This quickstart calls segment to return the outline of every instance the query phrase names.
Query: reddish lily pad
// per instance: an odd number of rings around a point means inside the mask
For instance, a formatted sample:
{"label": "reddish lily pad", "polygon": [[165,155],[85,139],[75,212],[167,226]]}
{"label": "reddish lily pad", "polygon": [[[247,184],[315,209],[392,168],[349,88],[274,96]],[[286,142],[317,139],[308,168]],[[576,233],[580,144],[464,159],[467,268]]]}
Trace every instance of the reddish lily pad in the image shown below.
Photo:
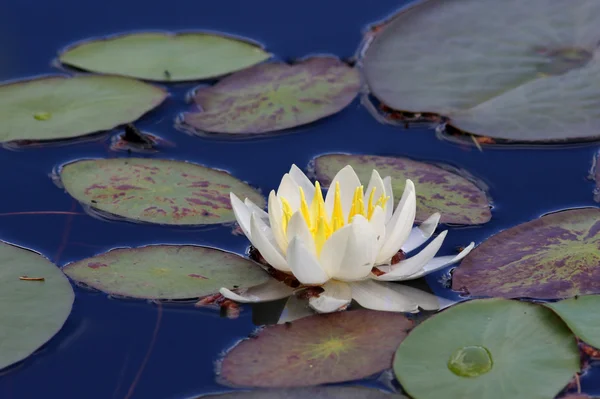
{"label": "reddish lily pad", "polygon": [[184,124],[201,131],[218,133],[239,134],[247,134],[262,133],[286,129],[309,123],[338,112],[348,105],[357,94],[360,87],[359,74],[355,69],[332,57],[312,57],[293,65],[282,63],[270,63],[258,65],[227,77],[214,86],[198,90],[195,94],[195,101],[202,111],[183,114]]}
{"label": "reddish lily pad", "polygon": [[453,276],[453,289],[467,292],[475,296],[491,296],[511,298],[521,298],[558,299],[580,295],[600,293],[600,253],[598,249],[600,244],[600,208],[585,208],[548,214],[538,219],[518,225],[493,236],[476,248],[463,259]]}
{"label": "reddish lily pad", "polygon": [[0,142],[20,140],[48,140],[67,139],[107,130],[138,119],[144,114],[159,105],[168,95],[165,90],[146,83],[123,77],[109,76],[82,75],[73,77],[55,76],[26,80],[0,85]]}
{"label": "reddish lily pad", "polygon": [[386,105],[397,110],[415,113],[434,113],[449,118],[449,124],[461,130],[490,137],[525,142],[591,139],[600,137],[600,49],[598,45],[600,38],[597,22],[600,17],[600,3],[596,0],[563,1],[541,0],[451,0],[426,0],[416,2],[376,29],[365,42],[367,47],[361,52],[365,78],[373,94]]}
{"label": "reddish lily pad", "polygon": [[228,223],[235,220],[229,197],[231,191],[244,198],[248,198],[260,207],[264,207],[265,203],[264,197],[256,190],[226,172],[191,163],[171,160],[136,158],[117,158],[115,159],[98,159],[77,161],[64,166],[60,172],[60,178],[66,190],[80,202],[95,209],[136,221],[176,225],[194,225]]}
{"label": "reddish lily pad", "polygon": [[489,200],[484,191],[464,177],[434,165],[405,158],[368,155],[329,154],[318,157],[314,161],[314,170],[317,178],[323,185],[329,185],[337,172],[346,165],[351,165],[362,182],[368,182],[373,169],[377,170],[382,177],[391,176],[394,198],[396,202],[400,200],[407,178],[415,183],[417,199],[417,221],[423,221],[433,213],[441,212],[441,223],[447,223],[471,225],[487,223],[491,218]]}
{"label": "reddish lily pad", "polygon": [[208,247],[194,246],[153,245],[137,248],[117,249],[64,266],[62,271],[71,279],[109,294],[136,298],[155,299],[187,299],[203,297],[218,292],[221,287],[234,288],[244,288],[264,283],[269,279],[268,274],[255,263],[238,255]]}
{"label": "reddish lily pad", "polygon": [[364,310],[342,312],[311,316],[286,324],[265,327],[256,337],[242,341],[227,354],[221,363],[220,376],[226,385],[280,388],[299,386],[307,386],[360,379],[384,370],[391,367],[393,354],[399,344],[405,337],[412,324],[404,315]]}
{"label": "reddish lily pad", "polygon": [[314,399],[388,399],[393,398],[398,399],[407,398],[402,395],[396,395],[384,392],[379,390],[361,387],[350,387],[340,386],[330,387],[325,386],[321,387],[312,387],[298,388],[278,389],[260,390],[245,392],[236,392],[212,395],[202,395],[196,399],[211,399],[209,398],[218,399],[305,399],[309,398]]}

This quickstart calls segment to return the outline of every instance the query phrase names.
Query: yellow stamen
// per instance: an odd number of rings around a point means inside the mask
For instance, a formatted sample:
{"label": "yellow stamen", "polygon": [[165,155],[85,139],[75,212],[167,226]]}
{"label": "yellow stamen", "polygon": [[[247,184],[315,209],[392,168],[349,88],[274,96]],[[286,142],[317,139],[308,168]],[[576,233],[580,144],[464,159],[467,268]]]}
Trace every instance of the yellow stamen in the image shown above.
{"label": "yellow stamen", "polygon": [[348,219],[348,223],[351,223],[354,216],[357,215],[364,215],[364,211],[363,190],[363,186],[355,188],[355,191],[351,209]]}
{"label": "yellow stamen", "polygon": [[288,201],[284,198],[280,197],[282,204],[283,215],[282,222],[282,226],[284,233],[284,235],[287,231],[287,227],[290,219],[291,219],[292,215],[292,210],[291,206]]}
{"label": "yellow stamen", "polygon": [[340,187],[339,182],[336,182],[334,200],[334,205],[332,215],[332,233],[344,226],[344,217],[342,208]]}
{"label": "yellow stamen", "polygon": [[389,196],[386,196],[382,194],[378,201],[377,201],[376,205],[380,206],[384,210],[387,202],[390,198]]}
{"label": "yellow stamen", "polygon": [[326,219],[325,207],[325,203],[322,194],[321,188],[318,180],[315,184],[315,192],[311,206],[312,224],[313,228],[317,228],[317,224],[320,218]]}
{"label": "yellow stamen", "polygon": [[367,213],[367,219],[369,219],[370,220],[373,214],[375,207],[373,202],[376,189],[377,188],[373,187],[370,193],[368,202]]}
{"label": "yellow stamen", "polygon": [[314,235],[315,244],[317,255],[319,255],[325,242],[331,233],[326,224],[325,218],[321,217],[318,219],[316,231],[312,234]]}
{"label": "yellow stamen", "polygon": [[300,197],[301,198],[300,209],[303,216],[310,231],[311,230],[313,229],[313,223],[312,223],[310,211],[308,205],[306,201],[305,195],[303,190],[302,187],[299,187]]}

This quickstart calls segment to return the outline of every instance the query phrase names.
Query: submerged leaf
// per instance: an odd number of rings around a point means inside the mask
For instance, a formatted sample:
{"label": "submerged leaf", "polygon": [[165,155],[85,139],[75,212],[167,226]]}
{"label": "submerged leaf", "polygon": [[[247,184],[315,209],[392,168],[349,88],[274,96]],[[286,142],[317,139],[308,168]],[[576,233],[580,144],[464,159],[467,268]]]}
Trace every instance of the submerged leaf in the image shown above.
{"label": "submerged leaf", "polygon": [[290,128],[309,123],[338,112],[348,105],[357,94],[360,86],[360,80],[358,72],[336,58],[330,57],[313,57],[293,65],[282,63],[270,63],[258,65],[225,78],[214,86],[198,90],[195,94],[195,101],[202,111],[184,114],[183,120],[186,125],[207,132],[237,134],[263,133]]}
{"label": "submerged leaf", "polygon": [[432,213],[441,212],[441,223],[465,224],[469,225],[487,223],[491,218],[489,202],[484,191],[466,178],[431,164],[416,161],[406,158],[365,155],[329,154],[318,157],[314,160],[314,169],[317,179],[325,185],[329,185],[337,172],[347,165],[351,165],[362,182],[368,182],[373,169],[377,170],[382,177],[391,176],[394,198],[396,202],[400,200],[404,189],[406,179],[410,179],[415,183],[417,199],[417,221],[425,221]]}
{"label": "submerged leaf", "polygon": [[561,1],[549,0],[451,0],[425,0],[400,11],[395,17],[385,23],[368,42],[363,61],[365,78],[373,94],[386,105],[394,109],[416,113],[434,113],[448,117],[450,125],[465,131],[495,138],[527,142],[600,137],[600,61],[598,45],[600,38],[597,22],[600,17],[600,3],[596,0]]}
{"label": "submerged leaf", "polygon": [[68,280],[58,268],[42,256],[34,252],[0,242],[0,370],[26,358],[48,341],[60,330],[70,314],[74,298],[73,290]]}
{"label": "submerged leaf", "polygon": [[248,198],[261,208],[265,205],[264,197],[256,190],[226,172],[191,163],[164,159],[126,158],[98,159],[77,161],[64,166],[60,172],[60,178],[66,190],[79,201],[95,209],[136,221],[164,224],[187,225],[216,224],[230,222],[235,220],[229,197],[231,191],[244,198]]}
{"label": "submerged leaf", "polygon": [[19,140],[49,140],[66,139],[111,129],[137,119],[160,104],[168,95],[163,89],[129,78],[109,76],[82,75],[69,78],[62,76],[54,76],[21,81],[0,85],[0,142]]}
{"label": "submerged leaf", "polygon": [[585,208],[548,214],[540,218],[511,228],[494,235],[466,256],[454,273],[452,288],[456,290],[465,290],[470,294],[476,296],[493,296],[511,298],[525,297],[543,299],[556,299],[588,294],[600,293],[600,270],[598,266],[600,259],[599,245],[600,241],[600,208]]}
{"label": "submerged leaf", "polygon": [[254,43],[231,37],[209,33],[199,33],[140,32],[103,38],[84,42],[69,48],[58,56],[62,63],[82,69],[100,73],[121,75],[150,80],[172,82],[213,78],[249,67],[268,59],[271,55]]}
{"label": "submerged leaf", "polygon": [[417,399],[462,398],[493,399],[552,399],[569,381],[579,369],[579,353],[575,339],[566,326],[549,310],[541,306],[523,302],[494,299],[470,301],[450,308],[428,319],[415,328],[400,345],[394,359],[394,370],[399,381],[410,396]]}
{"label": "submerged leaf", "polygon": [[406,397],[399,395],[395,395],[374,389],[359,387],[349,387],[343,386],[329,387],[326,386],[322,387],[295,388],[281,389],[260,390],[245,392],[238,392],[210,395],[202,395],[196,399],[211,399],[279,399],[342,399],[391,399],[389,398],[401,399]]}
{"label": "submerged leaf", "polygon": [[280,387],[306,386],[353,380],[366,377],[390,367],[393,353],[412,324],[404,315],[364,310],[359,310],[306,317],[291,323],[269,326],[260,331],[256,337],[241,342],[228,353],[223,360],[220,372],[224,383],[235,386]]}
{"label": "submerged leaf", "polygon": [[235,254],[207,247],[193,246],[153,245],[137,248],[117,249],[86,259],[66,265],[63,269],[64,273],[72,279],[107,293],[136,298],[159,299],[188,299],[202,297],[218,292],[221,287],[236,288],[250,287],[266,282],[269,278],[268,274],[253,262]]}
{"label": "submerged leaf", "polygon": [[586,343],[600,349],[600,320],[596,315],[600,306],[600,296],[596,295],[588,295],[567,299],[553,303],[544,304],[558,314],[565,322],[577,337]]}

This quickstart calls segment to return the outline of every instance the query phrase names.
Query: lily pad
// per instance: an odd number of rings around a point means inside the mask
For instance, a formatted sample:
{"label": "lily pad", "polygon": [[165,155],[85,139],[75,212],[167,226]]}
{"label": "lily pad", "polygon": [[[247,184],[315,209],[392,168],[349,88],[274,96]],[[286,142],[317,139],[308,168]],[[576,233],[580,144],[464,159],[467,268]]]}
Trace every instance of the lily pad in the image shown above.
{"label": "lily pad", "polygon": [[464,258],[454,273],[452,286],[454,290],[465,291],[474,296],[491,296],[511,298],[559,299],[580,295],[600,293],[600,254],[598,250],[600,243],[600,208],[584,208],[549,214],[535,220],[518,225],[493,236],[476,248]]}
{"label": "lily pad", "polygon": [[309,123],[336,113],[346,107],[356,96],[360,87],[360,79],[358,71],[333,57],[312,57],[293,65],[282,63],[270,63],[258,65],[227,77],[211,87],[201,89],[196,92],[194,99],[201,111],[182,115],[184,124],[192,128],[207,132],[235,134],[245,134],[262,133],[286,129]]}
{"label": "lily pad", "polygon": [[297,388],[277,389],[261,390],[245,392],[236,392],[212,395],[202,395],[196,399],[204,398],[208,399],[212,398],[217,399],[305,399],[309,398],[314,399],[388,399],[393,398],[398,399],[405,398],[404,396],[387,393],[379,390],[360,387],[346,387],[342,386],[328,387],[315,387]]}
{"label": "lily pad", "polygon": [[596,45],[600,40],[597,22],[600,18],[600,3],[595,0],[568,2],[549,0],[482,0],[424,0],[402,10],[367,39],[362,62],[367,83],[375,97],[393,109],[417,113],[435,113],[449,118],[450,125],[461,130],[495,138],[526,142],[600,138],[600,48]]}
{"label": "lily pad", "polygon": [[471,225],[487,223],[491,218],[489,200],[486,196],[485,192],[464,177],[434,165],[405,158],[367,155],[329,154],[318,157],[314,160],[314,170],[317,178],[323,185],[329,185],[337,172],[347,165],[351,165],[362,182],[368,182],[373,169],[377,170],[382,177],[391,176],[394,198],[396,202],[401,198],[404,188],[406,179],[410,179],[415,183],[417,196],[417,221],[425,221],[432,213],[441,212],[441,223],[447,223]]}
{"label": "lily pad", "polygon": [[53,76],[21,81],[0,85],[0,142],[19,140],[49,140],[66,139],[112,129],[120,125],[134,121],[163,102],[168,95],[165,90],[133,79],[111,76],[82,75],[69,78],[64,76]]}
{"label": "lily pad", "polygon": [[28,357],[53,337],[62,327],[70,314],[74,300],[74,293],[68,280],[59,269],[49,261],[37,253],[0,242],[0,321],[0,370]]}
{"label": "lily pad", "polygon": [[242,288],[256,285],[266,282],[269,278],[268,274],[255,263],[235,254],[207,247],[195,246],[154,245],[137,248],[117,249],[64,266],[63,271],[66,275],[76,281],[110,294],[136,298],[159,299],[188,299],[202,297],[218,292],[221,287]]}
{"label": "lily pad", "polygon": [[469,301],[450,308],[428,319],[414,329],[400,345],[394,359],[394,372],[406,392],[415,399],[464,398],[491,399],[549,399],[557,395],[579,369],[579,353],[576,340],[567,327],[550,311],[542,306],[529,303],[499,299]]}
{"label": "lily pad", "polygon": [[557,313],[569,327],[577,337],[586,343],[600,349],[600,319],[596,316],[600,305],[600,296],[594,295],[587,295],[563,300],[553,303],[546,303],[545,305]]}
{"label": "lily pad", "polygon": [[271,57],[264,49],[255,43],[228,36],[201,32],[180,33],[162,32],[139,32],[87,41],[68,48],[59,55],[60,62],[78,68],[99,73],[121,75],[156,81],[169,81],[173,82],[214,78],[252,66]]}
{"label": "lily pad", "polygon": [[265,199],[259,192],[226,172],[191,163],[164,159],[128,158],[115,159],[98,159],[77,161],[64,166],[60,172],[61,181],[67,191],[76,199],[91,208],[136,221],[175,225],[199,225],[224,223],[236,221],[229,199],[230,191],[249,199],[261,208],[265,206]]}
{"label": "lily pad", "polygon": [[280,387],[306,386],[360,379],[384,370],[391,366],[392,356],[398,345],[405,337],[412,324],[404,315],[366,310],[351,311],[311,316],[286,324],[265,327],[257,336],[241,342],[226,355],[221,364],[220,375],[225,384],[235,386]]}

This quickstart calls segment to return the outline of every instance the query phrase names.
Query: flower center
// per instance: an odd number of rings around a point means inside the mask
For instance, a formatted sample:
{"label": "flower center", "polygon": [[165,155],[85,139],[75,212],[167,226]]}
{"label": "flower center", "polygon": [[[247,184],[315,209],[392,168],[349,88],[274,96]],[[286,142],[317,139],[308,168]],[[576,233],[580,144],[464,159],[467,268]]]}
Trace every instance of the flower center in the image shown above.
{"label": "flower center", "polygon": [[[310,207],[307,203],[303,189],[299,186],[300,198],[300,211],[315,242],[317,253],[319,254],[325,241],[336,231],[352,221],[356,215],[363,215],[367,220],[371,219],[377,206],[385,210],[386,204],[390,197],[386,197],[383,193],[376,202],[375,199],[375,187],[371,190],[366,208],[364,202],[363,186],[356,187],[348,215],[346,220],[342,207],[341,195],[339,182],[336,182],[335,189],[333,210],[330,218],[327,214],[321,188],[318,180],[315,184],[315,192]],[[289,202],[285,198],[280,197],[282,203],[283,213],[282,225],[285,233],[288,225],[294,211]]]}

